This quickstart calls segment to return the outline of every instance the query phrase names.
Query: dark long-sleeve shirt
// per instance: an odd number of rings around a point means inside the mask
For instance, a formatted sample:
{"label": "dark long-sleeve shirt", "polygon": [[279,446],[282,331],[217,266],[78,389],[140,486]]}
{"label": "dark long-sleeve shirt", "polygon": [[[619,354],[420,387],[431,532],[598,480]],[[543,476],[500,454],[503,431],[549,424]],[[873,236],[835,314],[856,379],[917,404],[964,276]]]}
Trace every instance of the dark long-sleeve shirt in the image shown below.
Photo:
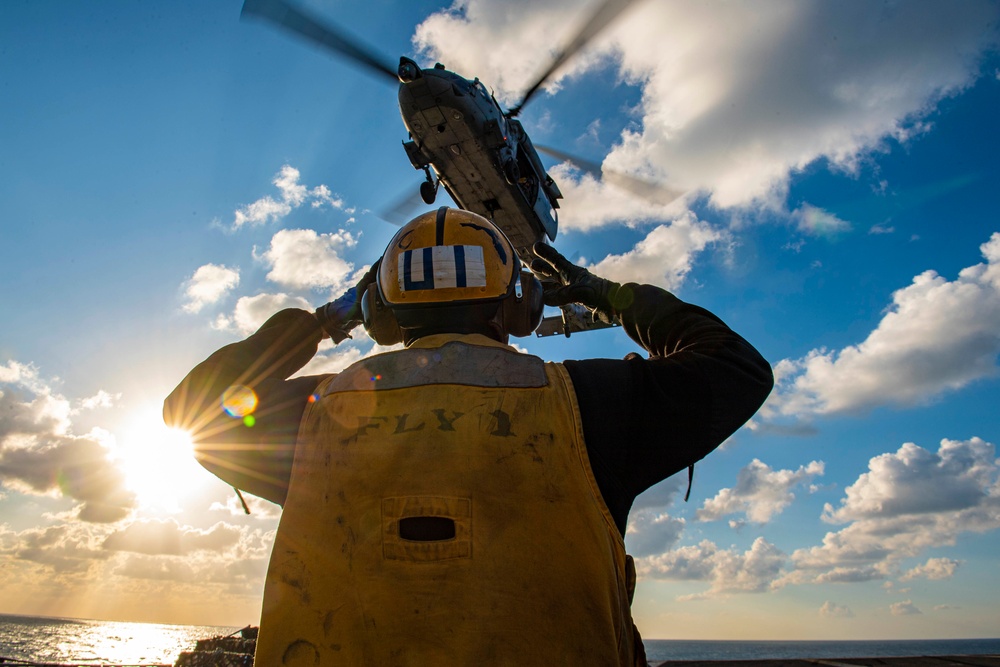
{"label": "dark long-sleeve shirt", "polygon": [[[637,494],[703,458],[746,422],[762,404],[774,384],[770,366],[751,345],[707,310],[682,301],[671,294],[654,286],[629,284],[633,302],[619,313],[625,332],[649,353],[649,358],[568,360],[563,362],[571,378],[581,413],[584,438],[598,486],[620,531],[624,534],[628,513]],[[246,340],[223,347],[191,371],[165,402],[164,416],[168,424],[190,430],[202,465],[232,485],[280,504],[284,502],[300,420],[313,391],[328,375],[289,378],[312,358],[323,335],[315,317],[305,310],[289,309],[278,312]],[[253,388],[258,400],[252,421],[233,418],[220,408],[220,396],[235,385]]]}

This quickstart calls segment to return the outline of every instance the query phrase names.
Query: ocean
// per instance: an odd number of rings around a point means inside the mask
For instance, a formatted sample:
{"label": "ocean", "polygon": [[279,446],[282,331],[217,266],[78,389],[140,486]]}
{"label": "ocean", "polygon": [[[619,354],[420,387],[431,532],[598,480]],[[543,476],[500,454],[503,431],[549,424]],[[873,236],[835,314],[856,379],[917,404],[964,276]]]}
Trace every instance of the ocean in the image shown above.
{"label": "ocean", "polygon": [[0,614],[0,665],[4,658],[35,662],[49,662],[83,664],[118,664],[141,665],[173,664],[181,652],[193,649],[198,639],[230,634],[240,628],[208,626],[173,625],[6,615]]}
{"label": "ocean", "polygon": [[[4,658],[38,662],[42,661],[81,664],[118,664],[141,665],[173,664],[182,651],[193,649],[198,639],[234,633],[240,628],[232,627],[168,625],[6,615],[0,614],[0,665]],[[704,660],[878,657],[921,655],[1000,654],[1000,638],[994,639],[814,641],[717,641],[695,640],[644,640],[649,661],[677,659]]]}
{"label": "ocean", "polygon": [[810,658],[821,659],[859,657],[887,657],[977,654],[1000,655],[1000,638],[989,639],[899,640],[809,641],[743,641],[665,640],[644,640],[648,660],[652,662],[664,660],[746,660]]}

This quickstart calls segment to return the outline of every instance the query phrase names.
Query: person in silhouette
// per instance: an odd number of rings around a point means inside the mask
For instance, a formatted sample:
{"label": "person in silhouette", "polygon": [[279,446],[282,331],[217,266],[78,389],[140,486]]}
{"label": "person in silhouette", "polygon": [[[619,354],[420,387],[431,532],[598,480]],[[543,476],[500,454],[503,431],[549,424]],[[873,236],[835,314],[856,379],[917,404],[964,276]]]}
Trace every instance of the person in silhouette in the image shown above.
{"label": "person in silhouette", "polygon": [[[276,313],[250,338],[221,348],[193,370],[164,402],[165,421],[191,431],[200,463],[226,482],[284,507],[266,579],[256,664],[363,665],[637,665],[646,660],[629,611],[636,573],[623,545],[628,513],[637,494],[702,459],[750,418],[774,385],[770,366],[755,349],[714,315],[655,286],[607,281],[572,263],[547,244],[536,245],[532,271],[523,270],[513,246],[493,223],[467,211],[444,208],[418,216],[397,233],[380,259],[346,295],[311,312],[292,308]],[[507,345],[510,336],[529,336],[539,323],[544,303],[553,306],[581,303],[597,318],[617,323],[649,356],[548,363]],[[361,323],[379,344],[404,346],[362,359],[337,374],[295,377],[327,335],[339,344]]]}

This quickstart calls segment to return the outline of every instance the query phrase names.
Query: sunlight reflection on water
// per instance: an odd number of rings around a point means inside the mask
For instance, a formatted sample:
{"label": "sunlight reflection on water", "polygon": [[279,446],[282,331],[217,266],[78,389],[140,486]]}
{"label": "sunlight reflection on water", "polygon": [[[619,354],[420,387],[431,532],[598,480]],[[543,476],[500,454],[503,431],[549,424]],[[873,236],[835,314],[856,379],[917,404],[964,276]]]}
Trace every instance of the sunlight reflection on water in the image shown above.
{"label": "sunlight reflection on water", "polygon": [[82,620],[0,615],[0,658],[14,658],[31,661],[71,662],[81,664],[94,663],[132,664],[139,665],[173,664],[182,651],[193,649],[196,640],[219,635],[228,635],[239,628],[207,626],[190,626]]}

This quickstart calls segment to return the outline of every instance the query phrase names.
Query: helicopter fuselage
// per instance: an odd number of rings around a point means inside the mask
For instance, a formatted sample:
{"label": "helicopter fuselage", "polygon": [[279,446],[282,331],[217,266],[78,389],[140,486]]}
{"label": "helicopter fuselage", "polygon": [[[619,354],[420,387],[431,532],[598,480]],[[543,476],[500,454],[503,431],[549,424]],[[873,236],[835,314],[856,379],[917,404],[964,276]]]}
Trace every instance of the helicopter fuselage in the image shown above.
{"label": "helicopter fuselage", "polygon": [[530,249],[536,242],[555,239],[558,224],[556,211],[561,194],[556,184],[545,171],[535,149],[519,121],[506,116],[494,98],[478,79],[468,80],[438,64],[434,68],[420,69],[410,58],[400,60],[399,108],[410,139],[403,144],[413,167],[426,171],[430,181],[430,169],[460,207],[487,217],[504,230],[523,260],[531,261]]}

